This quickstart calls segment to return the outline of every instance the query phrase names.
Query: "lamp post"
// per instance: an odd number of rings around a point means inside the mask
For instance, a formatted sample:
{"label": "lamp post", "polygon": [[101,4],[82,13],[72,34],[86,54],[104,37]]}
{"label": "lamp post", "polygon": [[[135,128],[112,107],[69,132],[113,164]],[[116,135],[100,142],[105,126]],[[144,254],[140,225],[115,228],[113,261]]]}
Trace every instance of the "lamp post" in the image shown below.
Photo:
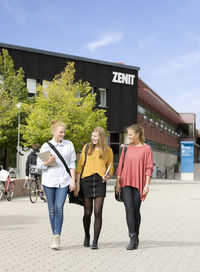
{"label": "lamp post", "polygon": [[19,103],[21,102],[17,103],[18,113],[18,135],[17,150],[17,164],[16,162],[17,166],[16,164],[17,168],[17,178],[19,178],[19,160],[20,144],[20,111],[21,103]]}

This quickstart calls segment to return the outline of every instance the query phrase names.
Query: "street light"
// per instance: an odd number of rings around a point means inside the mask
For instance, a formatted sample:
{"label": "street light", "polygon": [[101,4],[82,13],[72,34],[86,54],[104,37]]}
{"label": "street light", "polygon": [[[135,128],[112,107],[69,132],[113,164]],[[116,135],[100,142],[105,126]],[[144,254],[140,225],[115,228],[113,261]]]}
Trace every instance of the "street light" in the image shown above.
{"label": "street light", "polygon": [[19,102],[18,104],[17,102],[18,114],[18,135],[17,150],[17,164],[16,162],[17,166],[17,178],[19,178],[19,160],[20,144],[20,111],[19,111],[21,106],[21,102]]}

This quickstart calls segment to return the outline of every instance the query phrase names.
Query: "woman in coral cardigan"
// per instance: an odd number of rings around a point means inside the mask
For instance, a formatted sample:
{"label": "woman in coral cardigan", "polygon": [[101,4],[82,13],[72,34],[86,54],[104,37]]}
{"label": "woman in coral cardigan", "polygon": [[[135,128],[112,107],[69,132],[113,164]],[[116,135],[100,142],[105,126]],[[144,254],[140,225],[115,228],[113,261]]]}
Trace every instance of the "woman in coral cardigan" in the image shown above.
{"label": "woman in coral cardigan", "polygon": [[[104,129],[101,127],[96,127],[93,131],[91,136],[91,140],[87,154],[86,161],[85,158],[86,145],[83,147],[77,167],[76,184],[75,195],[77,195],[80,189],[80,185],[83,193],[84,201],[84,209],[83,224],[85,233],[85,237],[83,245],[86,247],[90,247],[90,229],[91,215],[93,211],[93,205],[94,207],[94,214],[95,218],[94,223],[94,236],[92,245],[91,249],[98,249],[98,241],[102,225],[102,214],[104,199],[106,195],[106,182],[113,174],[113,153],[111,148],[106,145],[106,135]],[[111,164],[111,166],[107,174],[105,175],[107,169]],[[81,181],[80,183],[80,178],[81,172],[82,172]],[[84,170],[82,171],[85,162]]]}
{"label": "woman in coral cardigan", "polygon": [[152,151],[149,145],[144,143],[144,132],[143,128],[138,125],[133,125],[127,128],[129,143],[124,159],[124,153],[125,147],[123,148],[120,159],[118,167],[116,173],[117,178],[116,183],[116,193],[118,194],[122,189],[122,198],[125,206],[126,214],[126,219],[128,227],[130,242],[127,247],[127,250],[137,249],[139,244],[139,231],[141,219],[140,209],[141,201],[144,201],[146,197],[149,192],[149,188],[152,174],[153,170],[153,160]]}

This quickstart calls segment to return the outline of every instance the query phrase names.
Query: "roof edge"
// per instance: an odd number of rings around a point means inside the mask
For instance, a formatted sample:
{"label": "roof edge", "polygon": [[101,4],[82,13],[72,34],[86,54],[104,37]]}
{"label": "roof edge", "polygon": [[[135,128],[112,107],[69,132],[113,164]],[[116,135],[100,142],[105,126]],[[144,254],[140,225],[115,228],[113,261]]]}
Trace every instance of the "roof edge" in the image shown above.
{"label": "roof edge", "polygon": [[67,58],[72,59],[85,61],[95,63],[107,65],[123,68],[125,68],[139,71],[140,69],[139,67],[123,64],[113,62],[109,62],[101,60],[92,59],[84,57],[77,56],[65,54],[63,53],[59,53],[51,51],[44,50],[21,46],[9,44],[0,42],[0,47],[2,47],[19,50],[36,53],[48,55],[54,56]]}

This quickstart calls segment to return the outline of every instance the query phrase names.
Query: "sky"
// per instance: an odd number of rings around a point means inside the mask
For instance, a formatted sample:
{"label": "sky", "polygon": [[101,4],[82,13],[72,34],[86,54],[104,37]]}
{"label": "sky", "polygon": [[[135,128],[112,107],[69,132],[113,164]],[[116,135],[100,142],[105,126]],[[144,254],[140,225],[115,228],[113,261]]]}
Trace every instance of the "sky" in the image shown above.
{"label": "sky", "polygon": [[200,128],[200,15],[200,0],[120,0],[47,0],[0,0],[0,42],[73,55],[112,62],[121,62],[125,64],[140,67],[139,74],[140,78],[178,112],[189,112],[196,113],[197,128]]}

